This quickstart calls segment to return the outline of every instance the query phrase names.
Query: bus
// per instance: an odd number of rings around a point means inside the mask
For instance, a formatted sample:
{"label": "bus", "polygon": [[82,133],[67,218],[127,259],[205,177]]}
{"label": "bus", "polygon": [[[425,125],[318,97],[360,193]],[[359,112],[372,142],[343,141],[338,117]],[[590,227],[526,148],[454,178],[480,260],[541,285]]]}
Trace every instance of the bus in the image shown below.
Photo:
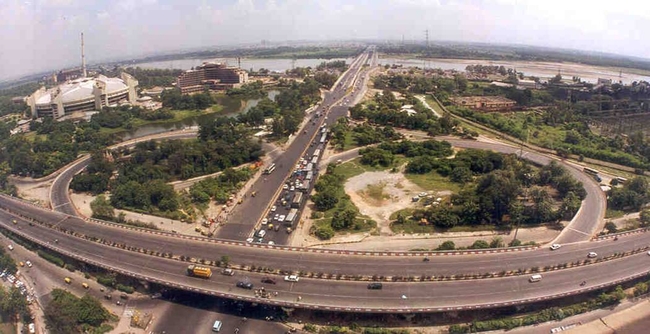
{"label": "bus", "polygon": [[277,164],[273,163],[265,169],[264,174],[270,174],[275,170],[276,166],[276,165]]}
{"label": "bus", "polygon": [[316,149],[314,153],[313,152],[313,157],[317,157],[319,156],[321,151],[320,149]]}
{"label": "bus", "polygon": [[588,167],[586,167],[582,170],[586,173],[592,175],[596,175],[600,173],[596,170]]}
{"label": "bus", "polygon": [[293,198],[291,205],[292,208],[299,208],[300,206],[302,201],[302,197],[303,193],[301,192],[296,192]]}
{"label": "bus", "polygon": [[313,171],[308,171],[306,176],[305,179],[306,180],[311,180],[313,177]]}
{"label": "bus", "polygon": [[323,133],[320,139],[319,143],[321,144],[325,143],[327,137],[327,133]]}
{"label": "bus", "polygon": [[627,182],[628,180],[626,178],[622,177],[617,177],[615,178],[616,180],[619,184],[623,184]]}
{"label": "bus", "polygon": [[312,164],[315,165],[316,165],[318,161],[318,157],[316,156],[314,156],[311,161]]}
{"label": "bus", "polygon": [[298,213],[298,209],[294,208],[295,209],[291,209],[287,215],[284,222],[288,225],[292,225],[292,224],[296,217]]}

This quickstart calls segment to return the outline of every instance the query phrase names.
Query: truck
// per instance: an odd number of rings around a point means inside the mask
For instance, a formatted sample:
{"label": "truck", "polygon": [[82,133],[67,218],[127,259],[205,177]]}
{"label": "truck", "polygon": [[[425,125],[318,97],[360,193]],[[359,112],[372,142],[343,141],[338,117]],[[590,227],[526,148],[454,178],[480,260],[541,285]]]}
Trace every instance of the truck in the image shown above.
{"label": "truck", "polygon": [[212,272],[210,268],[207,267],[199,266],[192,264],[187,267],[187,275],[190,276],[202,278],[209,278],[212,276]]}

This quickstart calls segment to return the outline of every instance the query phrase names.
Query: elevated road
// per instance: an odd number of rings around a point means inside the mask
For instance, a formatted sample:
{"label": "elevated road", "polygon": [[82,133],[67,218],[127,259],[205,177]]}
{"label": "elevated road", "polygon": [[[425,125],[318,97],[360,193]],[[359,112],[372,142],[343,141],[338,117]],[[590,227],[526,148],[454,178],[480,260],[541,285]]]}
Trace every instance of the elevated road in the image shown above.
{"label": "elevated road", "polygon": [[[224,239],[241,239],[247,235],[277,192],[289,171],[305,150],[316,130],[316,126],[296,138],[285,154],[275,160],[279,170],[254,184],[259,195],[244,202],[237,214],[229,219],[240,223],[227,225],[220,233],[221,239],[192,238],[160,232],[145,232],[134,228],[89,222],[76,217],[67,195],[69,183],[73,175],[84,168],[88,160],[83,160],[57,177],[51,194],[54,211],[45,210],[8,197],[0,196],[0,227],[11,231],[63,254],[124,274],[171,286],[229,298],[296,307],[362,312],[425,312],[490,307],[543,300],[582,292],[648,273],[650,258],[644,252],[619,259],[545,273],[541,283],[528,283],[528,275],[463,281],[385,282],[383,290],[368,290],[364,281],[308,278],[321,273],[350,276],[367,276],[412,277],[496,273],[531,268],[545,268],[584,261],[588,252],[597,252],[599,258],[650,246],[650,233],[641,233],[627,236],[618,241],[577,242],[590,239],[604,214],[605,199],[597,184],[578,170],[569,168],[573,176],[584,184],[587,194],[580,211],[556,241],[565,244],[560,250],[537,249],[508,252],[484,251],[454,255],[435,253],[352,252],[281,247],[230,241]],[[193,279],[184,275],[187,262],[125,250],[131,247],[216,262],[224,254],[236,265],[263,267],[303,273],[299,283],[280,282],[266,288],[278,292],[278,297],[268,300],[255,298],[251,291],[234,288],[237,280],[251,281],[258,287],[263,274],[240,270],[232,277],[216,275],[210,280]],[[553,158],[511,146],[447,138],[454,146],[514,153],[539,164],[547,164]],[[353,93],[358,93],[367,75],[361,64],[372,60],[365,54],[359,57],[340,81],[340,87],[354,86]],[[347,107],[336,105],[348,91],[336,88],[324,99],[322,112],[329,107],[327,125],[347,114]],[[23,217],[54,225],[50,228],[36,223],[31,225]],[[119,243],[121,247],[109,246],[96,240]],[[589,282],[584,288],[575,283],[584,280]],[[179,137],[196,135],[189,133],[178,133]],[[430,262],[422,262],[424,256],[432,257]],[[9,223],[16,218],[17,224]]]}
{"label": "elevated road", "polygon": [[[636,276],[648,274],[650,257],[644,252],[623,258],[585,266],[545,273],[542,282],[528,283],[528,275],[490,279],[432,282],[384,282],[383,290],[368,290],[365,282],[303,278],[297,283],[285,282],[278,277],[278,285],[264,285],[269,291],[278,292],[278,296],[271,299],[256,299],[252,291],[236,288],[235,283],[241,280],[250,282],[259,287],[263,273],[238,271],[235,276],[223,276],[216,274],[209,280],[187,277],[184,273],[187,263],[126,250],[74,237],[39,225],[29,226],[26,221],[20,220],[15,225],[11,223],[12,216],[0,211],[0,226],[69,256],[122,273],[170,286],[229,298],[296,307],[362,312],[425,312],[486,307],[531,302],[582,292]],[[597,251],[601,257],[649,245],[650,234],[643,233],[629,236],[619,241],[604,241],[567,245],[555,252],[545,249],[518,252],[434,257],[430,262],[423,262],[420,257],[385,253],[381,255],[352,255],[329,253],[313,253],[308,250],[287,250],[230,244],[221,245],[134,233],[122,233],[124,244],[142,247],[156,238],[161,251],[183,249],[190,254],[194,250],[217,257],[221,254],[229,254],[233,262],[243,260],[255,263],[263,262],[266,266],[301,267],[310,270],[367,273],[380,273],[386,275],[421,275],[501,270],[549,265],[584,260],[588,251]],[[56,222],[61,226],[77,218]],[[589,282],[584,287],[578,284],[583,280]]]}

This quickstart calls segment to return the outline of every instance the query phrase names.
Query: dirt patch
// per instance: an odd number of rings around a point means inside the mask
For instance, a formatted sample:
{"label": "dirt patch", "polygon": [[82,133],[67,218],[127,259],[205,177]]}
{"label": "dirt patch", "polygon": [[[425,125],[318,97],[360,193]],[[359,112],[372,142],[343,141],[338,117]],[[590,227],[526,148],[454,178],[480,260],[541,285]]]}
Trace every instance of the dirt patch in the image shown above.
{"label": "dirt patch", "polygon": [[49,191],[52,184],[53,180],[51,180],[40,182],[24,182],[20,180],[11,180],[11,183],[15,185],[17,189],[18,193],[18,197],[37,203],[42,206],[49,207],[50,202],[49,195]]}
{"label": "dirt patch", "polygon": [[370,217],[377,222],[381,235],[388,235],[392,234],[389,225],[390,221],[389,218],[392,213],[401,209],[411,206],[415,206],[411,198],[424,190],[405,178],[402,173],[392,173],[384,171],[382,172],[367,172],[351,178],[345,183],[345,192],[350,196],[351,200],[359,209],[362,214]]}

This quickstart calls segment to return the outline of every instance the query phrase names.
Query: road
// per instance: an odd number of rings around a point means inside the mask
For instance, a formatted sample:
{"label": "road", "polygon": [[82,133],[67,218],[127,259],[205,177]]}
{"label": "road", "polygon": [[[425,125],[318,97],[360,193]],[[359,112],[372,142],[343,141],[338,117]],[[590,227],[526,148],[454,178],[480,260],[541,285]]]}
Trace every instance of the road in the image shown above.
{"label": "road", "polygon": [[[280,247],[203,239],[184,239],[174,235],[144,233],[138,230],[92,223],[71,216],[75,213],[67,210],[67,182],[83,163],[56,178],[52,201],[61,213],[48,211],[0,196],[0,205],[25,217],[31,217],[59,228],[96,238],[120,243],[127,247],[137,247],[213,261],[226,254],[234,264],[253,265],[304,273],[300,283],[281,282],[272,288],[280,294],[277,299],[262,302],[314,308],[327,307],[350,311],[373,311],[423,312],[454,307],[492,306],[506,302],[525,302],[580,291],[575,281],[589,280],[588,288],[647,272],[648,257],[644,254],[579,268],[545,273],[543,283],[529,284],[526,276],[466,281],[397,283],[386,283],[383,291],[365,289],[366,283],[347,280],[329,280],[304,278],[310,273],[328,273],[345,275],[418,276],[447,276],[461,274],[478,274],[547,266],[582,261],[590,250],[598,253],[600,257],[649,245],[650,235],[642,233],[628,236],[617,242],[605,241],[570,244],[576,241],[588,240],[597,228],[597,224],[604,213],[604,197],[595,183],[577,170],[571,169],[572,174],[584,184],[588,194],[579,213],[558,240],[566,246],[552,253],[546,249],[514,252],[436,256],[429,262],[422,262],[423,254],[373,253],[368,254]],[[210,280],[190,279],[184,273],[186,263],[128,251],[79,238],[39,224],[30,227],[22,218],[17,225],[9,223],[16,217],[6,212],[0,212],[0,225],[63,253],[142,278],[178,287],[210,293],[219,293],[226,297],[255,300],[250,290],[233,289],[234,283],[241,279],[258,283],[263,274],[241,271],[232,277],[221,276]],[[231,239],[241,239],[246,237],[279,189],[286,176],[313,139],[318,127],[313,125],[305,136],[296,138],[285,154],[276,159],[278,170],[264,179],[256,197],[244,203],[231,220],[240,222],[226,225],[220,233]],[[541,164],[548,163],[552,158],[506,145],[450,139],[454,146],[496,150],[505,153],[519,153],[525,158]],[[334,105],[321,121],[330,124],[347,113],[347,107]],[[350,71],[341,80],[342,87],[352,84],[359,90],[368,76],[363,74],[352,76]],[[344,93],[336,90],[327,96],[323,105],[328,106],[341,99]],[[366,59],[360,56],[360,62],[353,63],[351,70],[358,70]],[[187,132],[178,136],[191,136]]]}
{"label": "road", "polygon": [[[217,230],[216,237],[221,239],[244,240],[248,238],[257,224],[268,210],[279,194],[283,184],[293,171],[295,165],[303,154],[313,152],[317,148],[314,146],[308,151],[310,143],[314,140],[318,140],[317,135],[322,124],[331,124],[342,114],[347,113],[347,107],[334,105],[344,97],[349,87],[355,83],[355,78],[362,69],[368,54],[364,53],[353,61],[349,68],[331,91],[325,93],[324,98],[320,105],[307,116],[313,119],[313,122],[307,122],[303,131],[297,132],[296,137],[282,155],[272,161],[276,166],[275,171],[256,180],[250,189],[257,192],[255,197],[250,196],[241,204],[231,212],[227,224]],[[266,238],[274,241],[278,244],[286,244],[287,237],[285,231],[282,229],[272,237]],[[314,118],[317,113],[320,117]],[[282,213],[287,214],[288,210]]]}

